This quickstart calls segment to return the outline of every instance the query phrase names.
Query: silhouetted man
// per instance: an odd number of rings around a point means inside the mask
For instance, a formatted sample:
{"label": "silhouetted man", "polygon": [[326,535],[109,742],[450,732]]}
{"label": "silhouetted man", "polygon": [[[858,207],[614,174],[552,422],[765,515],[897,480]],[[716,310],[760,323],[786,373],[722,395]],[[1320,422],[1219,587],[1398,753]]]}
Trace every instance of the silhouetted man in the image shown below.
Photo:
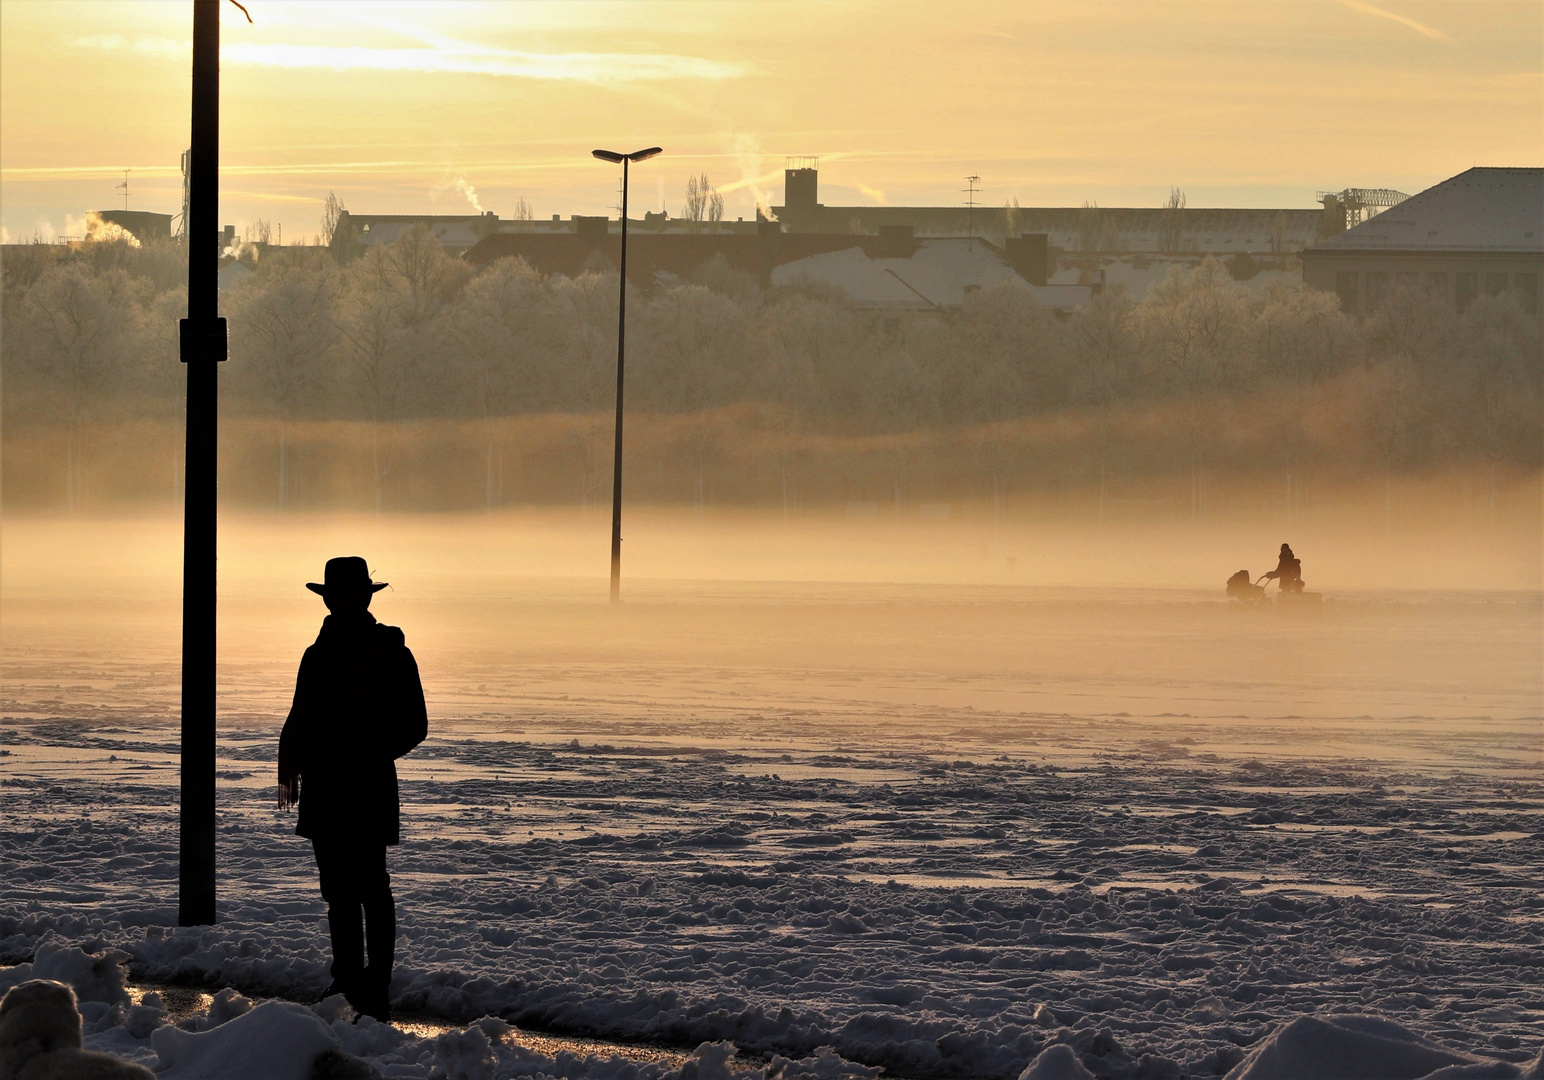
{"label": "silhouetted man", "polygon": [[[386,847],[400,842],[400,806],[394,761],[416,747],[427,734],[426,706],[417,665],[400,629],[379,624],[368,611],[373,594],[387,585],[372,582],[364,559],[344,556],[326,562],[323,584],[308,583],[306,587],[321,595],[329,611],[315,643],[306,650],[300,665],[294,701],[280,737],[277,796],[281,809],[300,803],[296,834],[312,840],[333,943],[332,983],[326,994],[343,993],[357,1011],[384,1021],[389,1018],[389,986],[396,932],[394,903],[386,867]],[[367,926],[369,966],[364,965]]]}
{"label": "silhouetted man", "polygon": [[1264,575],[1267,580],[1276,580],[1281,592],[1299,593],[1303,591],[1304,583],[1301,577],[1301,563],[1294,555],[1289,545],[1284,542],[1281,546],[1277,569]]}

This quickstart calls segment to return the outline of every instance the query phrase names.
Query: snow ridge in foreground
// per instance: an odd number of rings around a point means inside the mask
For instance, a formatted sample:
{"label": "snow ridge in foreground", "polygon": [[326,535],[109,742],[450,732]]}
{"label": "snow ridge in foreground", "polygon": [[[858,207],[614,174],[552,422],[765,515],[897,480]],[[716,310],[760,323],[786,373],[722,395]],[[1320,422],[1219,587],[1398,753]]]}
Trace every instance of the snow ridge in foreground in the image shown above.
{"label": "snow ridge in foreground", "polygon": [[[729,1041],[746,1054],[803,1062],[819,1053],[902,1077],[1014,1079],[1051,1046],[1067,1044],[1096,1076],[1218,1076],[1247,1063],[1257,1080],[1288,1057],[1259,1056],[1278,1030],[1300,1019],[1374,1012],[1458,1054],[1520,1068],[1544,1041],[1538,995],[1544,903],[1538,889],[1544,792],[1537,780],[1392,771],[1354,763],[1194,761],[1174,745],[1114,754],[1080,767],[855,752],[767,756],[666,746],[547,745],[439,738],[407,761],[408,842],[391,856],[403,931],[393,995],[397,1009],[469,1023],[486,1016],[525,1027],[684,1047]],[[308,849],[270,807],[271,730],[222,733],[219,925],[175,929],[175,740],[164,728],[110,733],[44,721],[5,731],[6,832],[0,839],[0,961],[63,965],[72,949],[107,987],[81,998],[116,1006],[102,954],[117,949],[137,978],[313,1001],[327,983],[324,923]],[[138,1005],[113,1030],[155,1029]]]}
{"label": "snow ridge in foreground", "polygon": [[[493,1016],[425,1039],[364,1017],[351,1024],[351,1012],[338,996],[311,1007],[272,999],[256,1004],[227,989],[204,1012],[171,1022],[156,994],[135,1006],[124,988],[120,952],[93,954],[49,942],[36,961],[0,971],[0,988],[37,978],[54,978],[74,986],[86,1024],[86,1046],[153,1068],[162,1080],[314,1080],[318,1077],[424,1076],[430,1080],[509,1080],[520,1077],[572,1080],[873,1080],[885,1070],[846,1060],[826,1046],[797,1061],[775,1054],[763,1065],[737,1059],[737,1047],[730,1041],[704,1042],[679,1066],[602,1056],[546,1055],[517,1044],[508,1023]],[[1544,1077],[1544,1056],[1522,1066],[1465,1053],[1426,1040],[1390,1020],[1373,1015],[1333,1014],[1297,1018],[1281,1026],[1226,1075],[1228,1080],[1498,1080]],[[1103,1031],[1089,1038],[1064,1030],[1025,1067],[1018,1080],[1092,1080],[1097,1076],[1154,1077],[1184,1075],[1168,1064],[1145,1057],[1136,1070],[1121,1069],[1113,1041]]]}

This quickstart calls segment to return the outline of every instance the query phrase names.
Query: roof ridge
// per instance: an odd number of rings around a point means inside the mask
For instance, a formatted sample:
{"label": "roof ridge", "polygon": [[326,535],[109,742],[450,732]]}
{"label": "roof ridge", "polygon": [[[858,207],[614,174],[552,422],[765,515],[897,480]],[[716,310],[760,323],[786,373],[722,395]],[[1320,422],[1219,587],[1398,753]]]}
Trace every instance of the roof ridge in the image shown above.
{"label": "roof ridge", "polygon": [[1517,253],[1544,252],[1544,166],[1475,166],[1439,182],[1384,211],[1312,246],[1309,250],[1340,251],[1486,251]]}

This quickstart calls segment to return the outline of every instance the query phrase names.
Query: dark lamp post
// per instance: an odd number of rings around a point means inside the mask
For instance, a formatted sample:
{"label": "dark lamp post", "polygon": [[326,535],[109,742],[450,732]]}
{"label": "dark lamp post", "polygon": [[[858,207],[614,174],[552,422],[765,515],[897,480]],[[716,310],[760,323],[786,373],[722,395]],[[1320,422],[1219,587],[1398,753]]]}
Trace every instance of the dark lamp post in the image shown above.
{"label": "dark lamp post", "polygon": [[604,161],[623,164],[623,186],[621,212],[621,243],[615,421],[610,596],[612,604],[620,601],[621,543],[621,515],[624,373],[625,311],[627,251],[627,215],[629,164],[649,159],[661,153],[661,147],[652,147],[626,154],[600,149],[593,150],[593,156]]}
{"label": "dark lamp post", "polygon": [[178,922],[181,926],[211,924],[215,921],[216,731],[216,689],[217,369],[227,356],[226,321],[217,315],[218,213],[220,0],[194,0],[191,129],[188,177],[189,197],[185,226],[188,250],[187,317],[180,322],[180,358],[186,365],[186,424],[182,631],[179,882]]}

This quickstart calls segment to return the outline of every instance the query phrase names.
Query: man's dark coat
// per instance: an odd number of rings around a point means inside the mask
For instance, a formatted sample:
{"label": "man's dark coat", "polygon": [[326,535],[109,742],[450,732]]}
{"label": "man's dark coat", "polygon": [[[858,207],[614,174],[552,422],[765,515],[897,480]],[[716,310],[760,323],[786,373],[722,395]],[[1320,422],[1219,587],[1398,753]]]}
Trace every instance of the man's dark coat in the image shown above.
{"label": "man's dark coat", "polygon": [[300,666],[294,700],[279,741],[279,782],[301,782],[297,834],[314,840],[340,840],[391,845],[400,840],[400,808],[394,760],[408,753],[427,736],[426,706],[417,665],[400,629],[378,623],[367,611],[343,620],[331,614],[324,621],[316,642],[306,650]]}

